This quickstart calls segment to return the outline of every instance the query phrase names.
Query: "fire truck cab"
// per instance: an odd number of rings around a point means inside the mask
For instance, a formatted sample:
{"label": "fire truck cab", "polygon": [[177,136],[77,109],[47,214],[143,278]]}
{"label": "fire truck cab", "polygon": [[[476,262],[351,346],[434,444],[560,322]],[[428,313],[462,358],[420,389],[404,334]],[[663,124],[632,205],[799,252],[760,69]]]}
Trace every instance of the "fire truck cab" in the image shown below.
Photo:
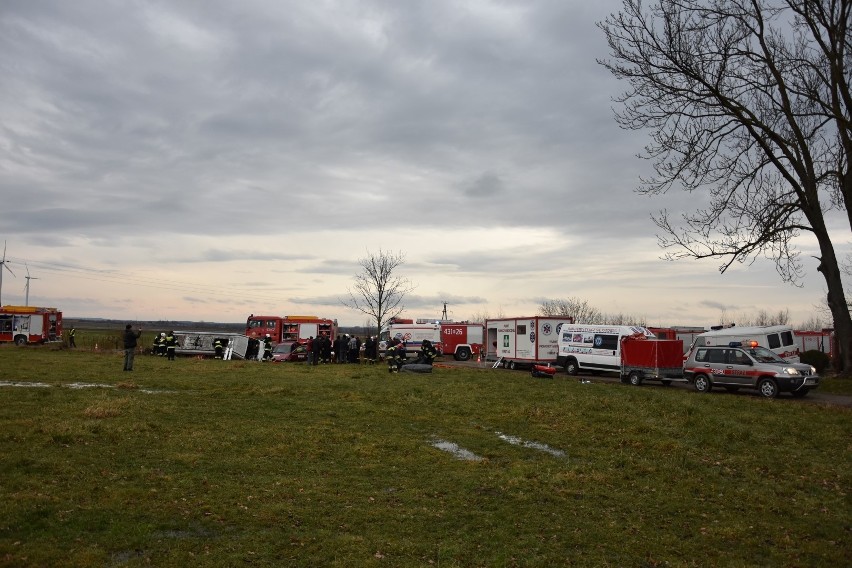
{"label": "fire truck cab", "polygon": [[62,312],[51,307],[9,306],[0,307],[0,342],[13,342],[18,345],[25,345],[29,343],[42,343],[62,341]]}

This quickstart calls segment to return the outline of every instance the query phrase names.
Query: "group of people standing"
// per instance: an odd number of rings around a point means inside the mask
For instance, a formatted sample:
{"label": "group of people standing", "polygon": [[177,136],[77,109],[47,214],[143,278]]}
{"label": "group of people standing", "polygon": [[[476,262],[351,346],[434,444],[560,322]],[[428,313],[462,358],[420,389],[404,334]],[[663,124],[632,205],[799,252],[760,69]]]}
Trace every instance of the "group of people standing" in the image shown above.
{"label": "group of people standing", "polygon": [[166,356],[170,360],[174,360],[178,343],[178,340],[173,330],[168,332],[162,332],[155,336],[152,347],[152,354],[159,356]]}
{"label": "group of people standing", "polygon": [[374,337],[369,337],[363,343],[360,337],[345,334],[337,336],[333,341],[328,335],[321,335],[315,338],[311,336],[304,343],[307,354],[307,364],[314,365],[332,363],[344,364],[349,363],[359,363],[362,359],[369,364],[374,364],[377,357],[377,343]]}

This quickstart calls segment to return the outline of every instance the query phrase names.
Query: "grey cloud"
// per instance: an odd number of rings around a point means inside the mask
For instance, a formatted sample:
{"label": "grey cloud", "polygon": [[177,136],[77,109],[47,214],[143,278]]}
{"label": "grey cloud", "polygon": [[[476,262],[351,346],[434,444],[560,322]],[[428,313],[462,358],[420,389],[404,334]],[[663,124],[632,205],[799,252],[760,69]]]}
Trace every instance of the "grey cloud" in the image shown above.
{"label": "grey cloud", "polygon": [[733,311],[740,310],[741,306],[734,304],[727,304],[719,302],[706,300],[699,302],[701,306],[721,311]]}
{"label": "grey cloud", "polygon": [[489,172],[485,172],[480,176],[462,189],[463,193],[468,196],[473,198],[482,197],[499,197],[504,191],[504,184],[500,177],[493,173]]}

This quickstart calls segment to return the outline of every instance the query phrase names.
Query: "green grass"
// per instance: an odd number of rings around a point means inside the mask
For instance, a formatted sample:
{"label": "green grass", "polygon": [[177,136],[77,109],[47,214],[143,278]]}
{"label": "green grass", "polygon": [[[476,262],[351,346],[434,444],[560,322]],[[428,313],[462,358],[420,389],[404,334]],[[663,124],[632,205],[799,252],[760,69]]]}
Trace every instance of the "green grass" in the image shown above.
{"label": "green grass", "polygon": [[[0,386],[0,566],[797,566],[845,565],[851,553],[851,409],[804,403],[785,397],[771,402],[755,396],[699,395],[685,389],[578,383],[562,375],[548,381],[502,370],[436,368],[432,375],[388,375],[384,367],[286,365],[138,356],[134,373],[123,373],[121,353],[1,347],[0,381],[48,383],[42,388]],[[482,458],[478,461],[463,460],[433,446],[437,440],[450,441]],[[566,452],[563,457],[500,439],[499,433]],[[105,384],[116,388],[69,388],[72,383]]]}

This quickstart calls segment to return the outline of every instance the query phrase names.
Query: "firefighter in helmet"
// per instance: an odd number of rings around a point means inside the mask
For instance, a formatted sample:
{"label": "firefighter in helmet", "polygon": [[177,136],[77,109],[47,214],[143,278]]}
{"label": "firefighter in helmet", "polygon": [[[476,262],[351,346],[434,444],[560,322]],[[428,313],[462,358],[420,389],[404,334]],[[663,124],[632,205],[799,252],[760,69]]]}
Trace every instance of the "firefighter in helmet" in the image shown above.
{"label": "firefighter in helmet", "polygon": [[215,356],[213,356],[217,359],[222,359],[223,355],[223,348],[222,341],[218,338],[216,338],[214,342],[214,346]]}
{"label": "firefighter in helmet", "polygon": [[419,364],[426,364],[431,366],[438,354],[436,350],[429,339],[424,339],[416,362]]}
{"label": "firefighter in helmet", "polygon": [[397,339],[397,343],[395,353],[397,368],[398,372],[407,361],[407,352],[404,340]]}
{"label": "firefighter in helmet", "polygon": [[398,371],[397,363],[396,346],[397,339],[394,338],[387,344],[385,356],[388,364],[388,373],[397,373]]}
{"label": "firefighter in helmet", "polygon": [[272,359],[272,352],[273,348],[270,334],[266,334],[264,340],[263,361],[270,360]]}
{"label": "firefighter in helmet", "polygon": [[165,338],[165,344],[167,352],[167,358],[171,361],[175,360],[176,349],[178,341],[174,331],[169,331]]}

